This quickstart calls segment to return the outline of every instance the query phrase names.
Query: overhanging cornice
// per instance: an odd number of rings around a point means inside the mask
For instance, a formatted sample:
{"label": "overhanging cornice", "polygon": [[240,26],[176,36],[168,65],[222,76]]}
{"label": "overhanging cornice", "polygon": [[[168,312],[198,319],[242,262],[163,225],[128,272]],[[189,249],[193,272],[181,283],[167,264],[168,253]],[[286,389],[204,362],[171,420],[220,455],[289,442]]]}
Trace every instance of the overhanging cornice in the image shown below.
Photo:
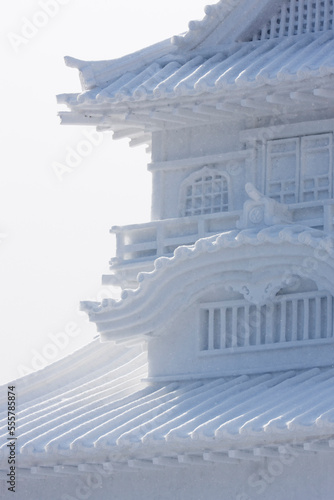
{"label": "overhanging cornice", "polygon": [[[135,290],[127,290],[123,293],[121,301],[105,300],[100,304],[83,302],[82,309],[88,312],[91,321],[95,322],[103,341],[125,339],[146,336],[150,337],[164,330],[169,318],[174,317],[188,304],[196,300],[196,294],[202,293],[206,286],[225,285],[239,291],[244,283],[263,283],[264,289],[268,283],[283,286],[282,279],[294,274],[314,279],[320,288],[328,291],[334,295],[334,242],[332,238],[320,231],[297,225],[283,226],[276,225],[266,228],[258,228],[230,231],[213,237],[201,239],[192,247],[185,246],[177,248],[172,258],[160,257],[155,262],[155,271],[138,275],[139,287]],[[310,257],[318,263],[316,271],[303,266],[299,263]],[[182,293],[177,292],[182,281]],[[329,259],[323,259],[323,252],[327,255]],[[295,246],[299,247],[296,253]]]}

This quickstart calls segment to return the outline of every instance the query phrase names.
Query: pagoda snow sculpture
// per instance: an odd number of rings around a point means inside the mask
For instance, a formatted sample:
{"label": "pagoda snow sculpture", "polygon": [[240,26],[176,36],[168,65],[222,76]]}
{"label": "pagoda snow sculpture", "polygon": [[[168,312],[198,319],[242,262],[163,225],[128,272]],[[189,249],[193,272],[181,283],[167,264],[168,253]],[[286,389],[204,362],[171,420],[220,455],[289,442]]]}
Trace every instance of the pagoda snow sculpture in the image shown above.
{"label": "pagoda snow sculpture", "polygon": [[[61,114],[63,123],[94,126],[113,131],[113,138],[130,137],[130,145],[147,144],[153,155],[148,167],[153,177],[152,222],[111,229],[117,239],[117,254],[103,283],[117,284],[123,289],[120,301],[82,302],[82,307],[96,325],[102,343],[95,342],[61,362],[16,382],[21,388],[22,411],[20,428],[18,477],[25,477],[25,494],[21,498],[35,498],[41,484],[46,484],[51,498],[133,499],[232,500],[332,499],[334,456],[334,340],[333,329],[334,253],[333,137],[334,129],[334,69],[333,0],[223,0],[206,8],[204,20],[191,22],[187,33],[114,61],[86,62],[67,57],[67,65],[79,69],[83,90],[78,94],[65,94],[58,98],[70,108]],[[6,446],[1,447],[1,468],[5,472]]]}

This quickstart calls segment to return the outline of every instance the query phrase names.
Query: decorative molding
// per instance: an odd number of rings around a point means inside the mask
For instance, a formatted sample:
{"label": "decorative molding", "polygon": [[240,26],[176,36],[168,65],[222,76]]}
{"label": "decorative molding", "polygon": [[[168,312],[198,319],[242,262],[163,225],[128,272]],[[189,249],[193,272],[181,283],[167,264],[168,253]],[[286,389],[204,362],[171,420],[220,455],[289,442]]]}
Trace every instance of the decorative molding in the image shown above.
{"label": "decorative molding", "polygon": [[[224,279],[227,284],[231,280],[238,281],[237,275],[240,270],[253,273],[254,283],[261,281],[267,284],[259,288],[253,287],[249,293],[259,297],[263,294],[273,293],[278,281],[281,286],[283,274],[286,280],[293,274],[312,279],[317,283],[319,288],[334,294],[333,240],[321,231],[293,224],[289,226],[276,225],[264,228],[249,228],[239,231],[231,231],[213,237],[201,239],[193,246],[177,248],[173,258],[160,257],[155,263],[155,271],[139,275],[140,286],[135,290],[129,290],[122,294],[122,301],[104,300],[99,306],[86,304],[84,308],[89,314],[90,320],[95,322],[104,341],[130,338],[135,336],[158,334],[171,316],[175,317],[185,304],[191,303],[195,296],[203,292],[203,287],[216,284]],[[175,293],[175,283],[183,283],[182,301],[180,295]],[[263,273],[269,272],[266,282]],[[240,275],[241,283],[245,284],[244,278]],[[138,317],[147,318],[139,322]],[[187,272],[190,265],[193,272]],[[276,252],[279,244],[280,251]]]}
{"label": "decorative molding", "polygon": [[159,162],[153,162],[148,164],[148,170],[152,172],[155,171],[160,170],[187,169],[198,167],[205,165],[225,163],[229,165],[228,169],[237,162],[242,162],[254,156],[253,148],[248,150],[240,150],[229,152],[197,157],[193,157]]}
{"label": "decorative molding", "polygon": [[270,226],[276,224],[290,224],[292,221],[292,217],[288,206],[281,204],[270,198],[260,193],[251,183],[246,183],[245,188],[246,192],[251,199],[246,201],[244,204],[243,211],[239,221],[236,224],[237,228],[242,229],[260,226]]}
{"label": "decorative molding", "polygon": [[313,121],[306,121],[302,122],[277,125],[273,125],[269,127],[265,127],[249,129],[239,132],[239,139],[241,143],[248,143],[252,144],[256,141],[264,142],[269,140],[298,137],[304,135],[311,135],[319,133],[328,133],[334,131],[334,119],[327,119],[321,120],[317,119]]}

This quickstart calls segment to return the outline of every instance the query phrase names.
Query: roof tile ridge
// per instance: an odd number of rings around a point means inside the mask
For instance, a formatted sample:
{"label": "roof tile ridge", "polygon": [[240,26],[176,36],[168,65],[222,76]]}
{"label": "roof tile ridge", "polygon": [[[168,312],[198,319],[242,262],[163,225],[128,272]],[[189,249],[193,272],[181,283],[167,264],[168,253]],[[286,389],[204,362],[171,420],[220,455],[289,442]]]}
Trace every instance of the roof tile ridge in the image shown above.
{"label": "roof tile ridge", "polygon": [[[247,392],[247,394],[252,396],[258,393],[258,390],[266,387],[271,378],[271,374],[265,373],[253,379],[248,378],[248,380],[243,381],[238,387],[234,388],[232,387],[223,392],[224,399],[213,407],[210,407],[197,418],[197,421],[205,419],[204,422],[198,422],[188,421],[169,432],[166,436],[166,441],[176,441],[180,439],[188,439],[190,435],[192,440],[210,440],[215,439],[214,435],[207,433],[205,428],[207,427],[208,421],[211,428],[215,426],[215,422],[220,420],[243,404],[240,400],[241,395]],[[191,430],[189,427],[193,427],[195,423],[196,427]]]}
{"label": "roof tile ridge", "polygon": [[[275,393],[275,403],[260,414],[254,419],[254,418],[244,423],[240,429],[240,433],[244,434],[249,434],[252,432],[259,432],[263,430],[265,425],[270,425],[270,420],[268,416],[273,409],[279,410],[280,408],[284,408],[284,406],[289,400],[294,400],[295,396],[294,388],[297,384],[298,391],[302,390],[306,391],[314,385],[314,381],[318,382],[319,369],[310,369],[302,372],[302,374],[298,373],[277,386],[277,389]],[[264,422],[267,418],[268,420]]]}
{"label": "roof tile ridge", "polygon": [[[134,408],[140,401],[144,402],[151,399],[154,392],[156,392],[150,385],[134,393],[124,396],[115,401],[111,401],[103,406],[103,414],[93,415],[88,422],[94,423],[94,426],[90,426],[87,421],[81,434],[74,438],[72,433],[72,441],[69,444],[70,449],[77,451],[83,446],[92,447],[93,445],[88,443],[90,435],[92,440],[94,440],[94,433],[96,433],[96,429],[101,428],[108,425],[108,422],[112,419]],[[57,445],[58,438],[51,440],[46,447],[47,451],[53,451]],[[70,430],[66,432],[70,436],[72,431]],[[87,414],[97,411],[94,409]],[[89,430],[84,430],[89,426]]]}
{"label": "roof tile ridge", "polygon": [[[111,430],[98,438],[94,443],[94,447],[98,449],[113,447],[116,445],[126,445],[130,444],[126,437],[137,429],[142,429],[143,425],[143,418],[149,419],[145,421],[151,421],[154,417],[159,409],[163,409],[165,404],[174,405],[175,403],[186,389],[178,384],[174,383],[175,384],[169,384],[171,387],[171,391],[157,398],[153,398],[153,399],[137,406],[124,413],[118,415],[109,422],[113,426]],[[199,382],[193,382],[193,386],[199,385]],[[124,434],[124,440],[122,443],[122,437]],[[140,408],[140,414],[137,413]]]}
{"label": "roof tile ridge", "polygon": [[[308,408],[307,399],[305,403],[305,395],[312,400],[313,397],[317,399],[322,398],[324,392],[331,394],[332,392],[332,386],[328,387],[328,379],[317,381],[319,383],[310,385],[312,378],[301,385],[298,392],[291,394],[287,394],[285,398],[285,402],[292,401],[298,406],[298,409],[302,412],[297,416],[300,417],[305,413],[304,408]],[[264,432],[272,434],[281,433],[294,430],[295,431],[299,430],[299,428],[291,426],[291,414],[293,410],[291,408],[280,416],[272,419],[266,424],[263,426]],[[283,405],[282,401],[278,406],[279,407]],[[319,405],[316,403],[315,408]],[[296,415],[293,419],[297,419]]]}
{"label": "roof tile ridge", "polygon": [[[148,431],[144,434],[133,439],[133,432],[142,428],[141,424],[127,432],[126,432],[119,437],[117,444],[129,444],[134,441],[144,443],[155,441],[162,441],[166,438],[163,433],[163,428],[172,424],[170,423],[183,418],[189,419],[191,414],[195,411],[194,407],[189,408],[189,402],[201,397],[205,391],[205,384],[199,381],[196,384],[192,383],[188,385],[181,385],[176,395],[173,399],[169,400],[167,405],[161,405],[162,412],[153,417],[150,421],[152,424],[153,429]],[[217,387],[215,396],[211,396],[211,400],[217,398]],[[159,435],[156,438],[151,436],[156,433]],[[182,409],[180,415],[179,413],[180,409]]]}
{"label": "roof tile ridge", "polygon": [[[195,47],[213,31],[230,13],[240,2],[240,0],[220,0],[218,3],[206,5],[204,9],[205,15],[201,20],[191,20],[188,24],[188,31],[176,36],[172,37],[171,42],[179,48],[186,48],[190,49]],[[201,38],[199,41],[199,33]]]}
{"label": "roof tile ridge", "polygon": [[124,289],[119,300],[111,299],[105,299],[101,302],[91,302],[87,301],[81,302],[81,309],[89,314],[92,321],[100,313],[105,313],[110,312],[115,308],[121,308],[129,305],[138,295],[142,294],[149,284],[158,279],[161,274],[167,269],[177,264],[190,258],[194,258],[198,255],[207,252],[216,252],[223,248],[229,248],[238,247],[245,244],[250,244],[256,246],[266,242],[274,244],[279,244],[283,242],[287,242],[298,245],[305,244],[315,248],[319,248],[319,246],[334,256],[334,238],[325,233],[321,230],[312,228],[299,224],[273,224],[275,225],[242,229],[240,230],[236,229],[208,237],[201,238],[193,245],[185,245],[179,246],[171,257],[162,256],[157,258],[154,262],[154,269],[149,272],[140,272],[137,277],[138,285],[137,289]]}
{"label": "roof tile ridge", "polygon": [[108,60],[88,61],[82,60],[69,56],[65,56],[65,64],[69,67],[75,68],[80,71],[82,80],[82,85],[85,90],[89,90],[97,86],[102,82],[107,82],[111,74],[114,79],[124,73],[149,64],[153,61],[170,53],[177,51],[176,47],[172,45],[170,37],[162,41],[126,55],[114,59]]}
{"label": "roof tile ridge", "polygon": [[[227,381],[224,377],[214,379],[210,382],[204,382],[203,385],[196,390],[191,391],[188,397],[186,398],[180,403],[182,407],[191,404],[191,408],[180,414],[173,415],[174,408],[168,408],[163,414],[168,420],[157,427],[146,433],[142,440],[143,444],[148,443],[165,440],[164,429],[169,428],[172,422],[176,426],[170,431],[173,431],[180,427],[187,425],[190,418],[192,421],[194,415],[203,407],[205,413],[213,408],[215,403],[214,402],[218,395],[223,391],[225,396],[229,391],[232,392],[238,389],[238,386],[250,379],[247,375],[243,375]],[[208,405],[208,401],[212,401],[213,406]]]}
{"label": "roof tile ridge", "polygon": [[[108,419],[97,426],[100,428],[107,427],[110,420],[120,417],[147,403],[152,402],[152,400],[157,400],[168,395],[169,392],[175,390],[179,385],[175,383],[171,383],[166,386],[155,388],[151,386],[146,387],[145,389],[133,394],[129,397],[126,398],[127,400],[124,405],[120,405],[119,407],[115,407],[110,413],[105,413]],[[86,447],[85,440],[89,448],[94,445],[88,445],[87,441],[88,435],[93,440],[95,440],[94,434],[96,434],[96,426],[90,430],[72,440],[70,447],[73,450],[80,450],[82,446]],[[110,415],[114,412],[114,416]],[[135,397],[137,393],[138,397]]]}
{"label": "roof tile ridge", "polygon": [[[125,351],[117,352],[116,358],[113,358],[113,362],[122,362],[119,366],[101,374],[102,368],[96,371],[96,376],[93,380],[98,380],[105,377],[110,373],[116,371],[135,360],[143,356],[143,351],[137,354],[134,348],[131,348]],[[48,396],[46,400],[44,394],[22,403],[20,410],[21,415],[21,419],[27,411],[31,411],[32,406],[37,409],[45,407],[46,405],[54,402],[57,404],[59,396],[58,389],[54,389]],[[83,375],[79,380],[81,388],[91,383],[87,375]],[[73,392],[77,391],[77,385],[73,388],[70,383],[65,385],[66,391],[63,395],[69,395]],[[70,355],[46,367],[47,368],[61,362],[71,356],[71,353]],[[95,341],[98,346],[102,349],[101,344],[97,338]],[[26,376],[35,375],[41,371],[39,370],[38,372],[34,372]],[[85,346],[72,353],[72,354],[85,348]],[[45,383],[45,379],[43,379],[43,383]],[[135,351],[134,355],[132,351]],[[87,346],[91,344],[90,342]]]}
{"label": "roof tile ridge", "polygon": [[[81,425],[80,419],[85,418],[87,422],[95,422],[101,417],[100,412],[102,408],[104,416],[108,407],[109,412],[113,411],[117,412],[119,405],[119,401],[110,401],[103,404],[96,406],[91,405],[83,407],[77,407],[70,411],[60,413],[60,415],[51,414],[49,419],[47,414],[42,418],[40,418],[35,421],[38,425],[39,433],[35,435],[36,426],[32,426],[30,430],[22,434],[22,438],[28,439],[21,447],[22,453],[30,453],[30,442],[34,447],[34,451],[44,450],[50,453],[54,452],[57,446],[56,444],[60,439],[63,440],[67,435],[71,439],[67,441],[66,449],[69,449],[71,440],[73,437],[73,429],[80,429]],[[54,443],[47,450],[46,446],[50,443]],[[63,444],[60,448],[64,449]],[[59,430],[61,434],[57,434]]]}
{"label": "roof tile ridge", "polygon": [[[120,382],[122,377],[117,378],[95,388],[93,387],[78,394],[77,393],[70,397],[66,397],[66,393],[64,393],[65,399],[59,400],[50,405],[45,405],[39,409],[34,405],[28,408],[29,411],[34,410],[34,415],[35,419],[43,418],[52,413],[53,417],[58,412],[62,413],[66,409],[78,404],[78,402],[87,402],[84,404],[94,404],[97,400],[101,403],[103,400],[107,400],[114,396],[114,392],[110,394],[111,387],[115,391],[122,392],[124,383],[128,383],[128,380],[133,381],[138,380],[138,372],[140,376],[143,369],[143,365],[129,372],[127,381]],[[31,418],[31,414],[24,417],[20,417],[21,426],[26,424],[25,420],[29,424]]]}

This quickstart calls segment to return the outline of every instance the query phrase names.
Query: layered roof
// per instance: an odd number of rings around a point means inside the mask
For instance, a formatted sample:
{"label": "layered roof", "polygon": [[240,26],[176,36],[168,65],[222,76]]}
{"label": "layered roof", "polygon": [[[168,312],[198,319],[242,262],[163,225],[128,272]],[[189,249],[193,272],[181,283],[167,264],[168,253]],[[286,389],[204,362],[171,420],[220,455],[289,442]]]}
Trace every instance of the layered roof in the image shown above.
{"label": "layered roof", "polygon": [[116,137],[131,136],[134,145],[150,138],[151,131],[169,128],[176,128],[232,117],[248,117],[251,110],[260,116],[278,113],[302,111],[306,100],[315,108],[327,109],[333,98],[332,77],[334,70],[333,45],[333,0],[309,2],[303,0],[267,1],[232,0],[228,2],[221,1],[206,8],[206,15],[202,21],[189,23],[189,32],[117,60],[94,62],[87,62],[66,58],[67,65],[80,69],[83,91],[77,94],[66,94],[59,96],[59,102],[67,104],[72,112],[61,114],[64,123],[83,123],[114,130]]}
{"label": "layered roof", "polygon": [[[205,459],[210,459],[208,452],[217,453],[221,460],[242,459],[244,455],[255,460],[269,452],[279,454],[279,446],[292,441],[300,452],[311,450],[314,442],[330,451],[334,442],[327,439],[334,431],[333,368],[289,371],[272,374],[218,378],[150,385],[142,381],[146,368],[145,355],[140,348],[123,348],[115,348],[111,363],[105,363],[101,368],[93,367],[86,379],[70,380],[62,377],[58,388],[47,394],[39,396],[20,404],[18,416],[19,436],[17,443],[18,462],[21,469],[34,473],[63,472],[59,464],[64,464],[84,470],[84,463],[107,464],[117,466],[140,466],[143,459],[145,464],[167,465],[169,461],[177,463],[187,461],[184,453],[203,459],[203,449],[206,453]],[[77,353],[73,357],[83,360],[99,351],[99,346],[95,343]],[[7,466],[6,441],[0,449],[0,463],[5,471]],[[6,438],[8,421],[2,416],[1,435]],[[47,379],[48,369],[36,375],[43,380]]]}
{"label": "layered roof", "polygon": [[[18,416],[19,436],[17,443],[18,463],[22,473],[39,475],[87,472],[94,463],[106,470],[212,462],[237,463],[241,460],[255,460],[287,453],[285,445],[289,443],[296,454],[334,450],[334,404],[333,385],[334,369],[330,366],[233,376],[194,377],[190,380],[154,381],[147,379],[147,354],[140,345],[131,346],[94,342],[63,360],[18,382],[20,400]],[[260,115],[282,111],[292,101],[294,111],[308,99],[320,108],[328,108],[334,62],[330,52],[334,42],[331,28],[332,2],[311,2],[325,6],[322,23],[316,19],[312,26],[310,11],[306,16],[306,25],[293,22],[294,16],[287,18],[287,8],[297,13],[312,3],[302,0],[278,1],[266,0],[230,0],[208,7],[203,21],[191,24],[186,34],[118,60],[89,63],[68,59],[69,64],[78,68],[83,76],[83,93],[62,96],[60,100],[68,104],[71,112],[63,115],[64,122],[87,123],[114,129],[115,137],[130,136],[134,144],[148,140],[151,132],[165,128],[222,119],[238,110],[243,117],[250,108]],[[268,228],[252,228],[232,231],[198,241],[195,246],[178,248],[172,259],[157,259],[154,272],[139,276],[141,284],[137,291],[127,291],[120,303],[85,304],[109,338],[122,338],[127,327],[129,336],[138,335],[136,322],[131,323],[132,314],[138,318],[137,306],[144,311],[155,310],[149,301],[166,296],[164,278],[180,278],[186,260],[192,265],[208,255],[214,268],[216,257],[246,246],[252,251],[260,247],[291,246],[327,252],[332,261],[332,240],[322,232],[295,225],[290,227],[275,225]],[[7,413],[1,413],[0,471],[7,472]],[[138,333],[150,334],[155,318],[145,314],[148,325]],[[318,273],[320,279],[333,281],[325,266]],[[277,29],[277,19],[284,20],[284,28]],[[131,324],[123,324],[125,315]]]}

